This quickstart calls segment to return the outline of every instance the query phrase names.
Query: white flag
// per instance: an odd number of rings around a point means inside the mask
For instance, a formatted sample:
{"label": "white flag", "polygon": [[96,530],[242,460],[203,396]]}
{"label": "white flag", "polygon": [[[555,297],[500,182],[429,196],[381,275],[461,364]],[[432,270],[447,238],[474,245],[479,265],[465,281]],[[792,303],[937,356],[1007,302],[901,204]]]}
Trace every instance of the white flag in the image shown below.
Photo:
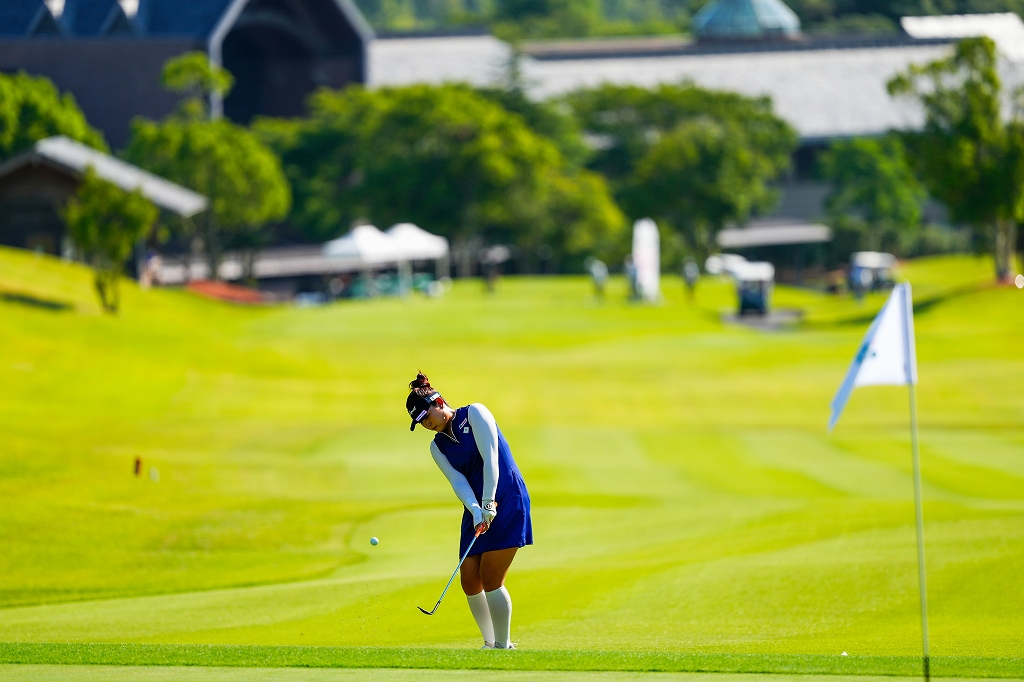
{"label": "white flag", "polygon": [[901,385],[917,383],[917,373],[911,288],[909,281],[895,286],[890,297],[869,328],[842,384],[832,402],[832,411],[829,423],[830,432],[838,420],[853,388],[868,385]]}

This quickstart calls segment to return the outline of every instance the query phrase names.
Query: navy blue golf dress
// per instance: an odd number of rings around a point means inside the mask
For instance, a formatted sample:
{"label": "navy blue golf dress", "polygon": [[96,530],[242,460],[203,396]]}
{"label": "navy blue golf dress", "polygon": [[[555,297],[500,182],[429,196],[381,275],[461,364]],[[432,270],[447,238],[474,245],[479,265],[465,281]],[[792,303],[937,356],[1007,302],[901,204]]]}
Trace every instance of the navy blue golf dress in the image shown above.
{"label": "navy blue golf dress", "polygon": [[[472,549],[471,555],[477,555],[485,552],[529,545],[533,543],[529,493],[513,457],[508,442],[498,428],[498,450],[497,487],[495,495],[497,515],[487,531],[478,538]],[[434,444],[455,470],[465,476],[473,491],[477,503],[481,501],[484,473],[483,458],[477,446],[469,416],[469,405],[457,409],[451,425],[454,439],[445,433],[437,433],[434,438]],[[472,514],[465,508],[461,527],[460,556],[465,552],[475,533]]]}

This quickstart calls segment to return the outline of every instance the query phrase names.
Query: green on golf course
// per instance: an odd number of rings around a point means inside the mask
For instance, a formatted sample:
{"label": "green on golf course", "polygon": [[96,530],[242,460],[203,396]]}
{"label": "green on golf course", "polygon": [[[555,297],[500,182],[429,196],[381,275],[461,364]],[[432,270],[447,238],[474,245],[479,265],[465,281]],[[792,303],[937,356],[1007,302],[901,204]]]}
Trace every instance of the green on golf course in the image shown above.
{"label": "green on golf course", "polygon": [[[612,280],[607,300],[598,302],[585,278],[507,278],[489,295],[478,281],[459,281],[443,298],[344,302],[316,308],[232,306],[175,290],[140,291],[127,282],[120,316],[99,313],[87,269],[47,257],[0,248],[0,679],[160,679],[373,680],[466,679],[470,669],[534,671],[511,679],[634,681],[650,671],[724,673],[737,682],[759,673],[912,676],[920,670],[920,637],[907,395],[902,387],[857,388],[834,434],[826,433],[828,405],[884,294],[864,301],[778,287],[775,305],[804,311],[796,327],[766,332],[720,321],[734,299],[729,283],[705,279],[689,305],[678,279],[666,278],[662,306],[629,306],[623,281]],[[919,370],[919,407],[933,672],[940,677],[1024,677],[1024,290],[991,286],[991,261],[960,256],[913,260],[902,271],[914,286]],[[418,368],[455,404],[486,403],[511,443],[532,497],[535,545],[519,552],[508,579],[518,652],[477,652],[479,634],[456,584],[433,618],[415,609],[432,606],[457,562],[460,504],[429,456],[427,432],[410,433],[403,400]],[[363,668],[328,678],[324,667]],[[650,677],[705,681],[707,675]]]}

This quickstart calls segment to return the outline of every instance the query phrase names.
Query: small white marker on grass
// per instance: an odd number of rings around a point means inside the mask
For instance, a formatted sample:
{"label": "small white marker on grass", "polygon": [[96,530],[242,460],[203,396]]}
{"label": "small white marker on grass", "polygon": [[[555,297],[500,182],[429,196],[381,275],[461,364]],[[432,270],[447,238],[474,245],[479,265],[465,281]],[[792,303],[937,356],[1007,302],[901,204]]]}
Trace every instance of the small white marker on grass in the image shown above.
{"label": "small white marker on grass", "polygon": [[842,652],[841,656],[848,656],[847,652],[843,651],[845,652]]}

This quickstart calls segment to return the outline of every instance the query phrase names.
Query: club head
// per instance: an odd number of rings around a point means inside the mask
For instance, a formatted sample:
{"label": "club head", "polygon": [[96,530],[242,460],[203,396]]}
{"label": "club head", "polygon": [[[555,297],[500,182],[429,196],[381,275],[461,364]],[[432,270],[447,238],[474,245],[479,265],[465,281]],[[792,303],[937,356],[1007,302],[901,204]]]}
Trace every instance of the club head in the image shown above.
{"label": "club head", "polygon": [[421,607],[417,606],[418,609],[424,614],[430,616],[434,615],[434,613],[436,610],[437,606],[435,606],[433,610],[429,611],[426,610]]}

